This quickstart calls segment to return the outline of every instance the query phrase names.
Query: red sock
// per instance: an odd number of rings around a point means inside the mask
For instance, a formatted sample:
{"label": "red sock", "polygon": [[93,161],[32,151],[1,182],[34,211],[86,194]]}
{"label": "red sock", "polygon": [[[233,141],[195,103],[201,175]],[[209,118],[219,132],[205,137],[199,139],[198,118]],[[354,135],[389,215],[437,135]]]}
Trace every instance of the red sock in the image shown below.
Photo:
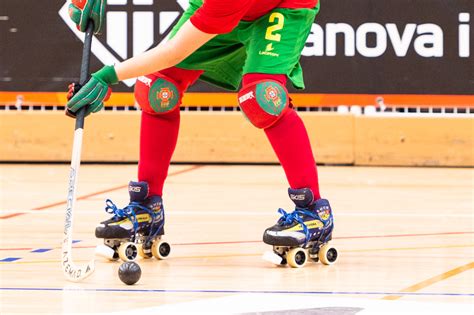
{"label": "red sock", "polygon": [[[149,185],[149,195],[157,195],[162,196],[164,183],[168,173],[170,162],[176,146],[178,136],[180,120],[180,112],[179,105],[182,103],[180,98],[176,108],[172,111],[165,114],[154,115],[142,112],[140,136],[140,158],[138,168],[138,181],[146,181]],[[203,72],[196,70],[187,70],[173,67],[159,72],[159,74],[172,79],[177,83],[181,96],[185,92],[189,85],[193,84]]]}
{"label": "red sock", "polygon": [[[291,188],[295,189],[306,188],[310,188],[314,195],[315,200],[320,199],[319,187],[317,170],[308,135],[306,129],[302,120],[292,108],[284,114],[277,123],[265,130],[266,135],[270,142],[285,172],[288,181]],[[286,86],[286,75],[246,74],[243,78],[243,84],[244,86],[252,82],[264,79],[270,79],[278,81]]]}
{"label": "red sock", "polygon": [[314,195],[315,201],[321,198],[319,190],[318,177],[316,165],[313,155],[308,135],[305,127],[301,119],[292,108],[284,114],[276,124],[264,130],[284,170],[291,188],[295,189],[304,188],[310,188]]}
{"label": "red sock", "polygon": [[140,136],[140,158],[138,168],[138,180],[148,182],[149,186],[149,195],[157,195],[162,196],[164,182],[168,174],[168,170],[172,155],[176,146],[179,128],[180,118],[180,113],[179,108],[171,112],[164,115],[154,115],[142,112]]}

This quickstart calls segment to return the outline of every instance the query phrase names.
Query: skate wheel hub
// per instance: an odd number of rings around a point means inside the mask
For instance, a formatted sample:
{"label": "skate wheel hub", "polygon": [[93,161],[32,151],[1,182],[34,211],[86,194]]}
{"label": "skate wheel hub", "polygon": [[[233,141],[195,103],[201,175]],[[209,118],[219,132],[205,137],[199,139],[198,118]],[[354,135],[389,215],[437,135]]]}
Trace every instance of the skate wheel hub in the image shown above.
{"label": "skate wheel hub", "polygon": [[157,259],[161,260],[166,259],[169,255],[171,251],[171,247],[170,247],[169,243],[166,242],[161,240],[155,240],[152,245],[151,252],[152,250],[152,255]]}
{"label": "skate wheel hub", "polygon": [[126,262],[129,261],[133,261],[137,258],[138,254],[138,249],[135,243],[130,242],[126,242],[126,243],[121,244],[118,249],[119,258]]}

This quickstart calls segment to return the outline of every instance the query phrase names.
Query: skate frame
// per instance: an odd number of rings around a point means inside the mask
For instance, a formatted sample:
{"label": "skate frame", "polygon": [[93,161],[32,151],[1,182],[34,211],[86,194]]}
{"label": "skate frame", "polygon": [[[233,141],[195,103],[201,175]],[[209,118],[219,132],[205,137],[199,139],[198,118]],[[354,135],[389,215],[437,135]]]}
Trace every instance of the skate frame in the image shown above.
{"label": "skate frame", "polygon": [[[78,172],[80,164],[85,113],[86,106],[77,111],[73,145],[72,156],[70,170],[66,212],[64,228],[64,235],[62,247],[62,266],[64,274],[67,280],[75,282],[81,281],[93,273],[95,268],[95,263],[94,259],[90,260],[86,266],[77,266],[72,259],[72,242],[73,220],[73,212],[76,199],[76,192],[78,177]],[[91,21],[87,28],[85,36],[81,66],[81,70],[79,83],[82,85],[87,81],[89,71],[91,48],[93,32],[93,24]]]}

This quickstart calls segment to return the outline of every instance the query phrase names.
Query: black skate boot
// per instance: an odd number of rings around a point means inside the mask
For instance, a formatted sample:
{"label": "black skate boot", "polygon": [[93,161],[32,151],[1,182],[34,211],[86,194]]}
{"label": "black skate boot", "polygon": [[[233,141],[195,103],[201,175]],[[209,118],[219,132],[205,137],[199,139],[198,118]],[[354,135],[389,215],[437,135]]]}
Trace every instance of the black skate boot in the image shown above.
{"label": "black skate boot", "polygon": [[132,261],[136,259],[138,255],[144,258],[150,258],[153,256],[158,259],[164,259],[170,254],[170,245],[166,242],[162,241],[161,238],[164,233],[164,212],[161,196],[148,196],[148,184],[145,182],[135,182],[131,181],[129,185],[130,204],[121,210],[109,199],[106,200],[106,212],[113,214],[113,217],[100,223],[96,228],[95,232],[96,238],[104,238],[104,245],[101,245],[96,248],[96,253],[111,260],[116,260],[120,258],[124,261]]}
{"label": "black skate boot", "polygon": [[299,189],[290,189],[288,191],[291,200],[295,203],[296,207],[294,211],[290,213],[285,212],[282,208],[277,211],[282,215],[276,224],[265,230],[263,237],[265,243],[273,246],[273,253],[266,253],[263,258],[279,265],[284,265],[288,263],[291,267],[303,267],[309,258],[315,261],[320,261],[324,264],[333,264],[337,259],[337,250],[327,244],[332,239],[333,223],[333,217],[331,208],[327,199],[320,199],[315,201],[311,190],[307,188]]}

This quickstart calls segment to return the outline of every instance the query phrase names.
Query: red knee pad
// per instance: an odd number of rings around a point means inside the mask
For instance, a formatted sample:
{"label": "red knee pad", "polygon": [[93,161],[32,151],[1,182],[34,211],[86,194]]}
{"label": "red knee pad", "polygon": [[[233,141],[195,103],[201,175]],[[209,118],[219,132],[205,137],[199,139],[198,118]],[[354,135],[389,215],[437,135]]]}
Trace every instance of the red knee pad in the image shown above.
{"label": "red knee pad", "polygon": [[255,126],[262,129],[269,128],[278,121],[289,108],[290,101],[287,90],[280,82],[272,80],[262,80],[260,81],[253,82],[245,86],[239,91],[238,98],[239,104],[243,112],[250,122]]}
{"label": "red knee pad", "polygon": [[172,79],[160,73],[145,75],[138,78],[135,87],[135,99],[143,111],[152,114],[165,114],[173,110],[181,104],[182,92],[178,84]]}

